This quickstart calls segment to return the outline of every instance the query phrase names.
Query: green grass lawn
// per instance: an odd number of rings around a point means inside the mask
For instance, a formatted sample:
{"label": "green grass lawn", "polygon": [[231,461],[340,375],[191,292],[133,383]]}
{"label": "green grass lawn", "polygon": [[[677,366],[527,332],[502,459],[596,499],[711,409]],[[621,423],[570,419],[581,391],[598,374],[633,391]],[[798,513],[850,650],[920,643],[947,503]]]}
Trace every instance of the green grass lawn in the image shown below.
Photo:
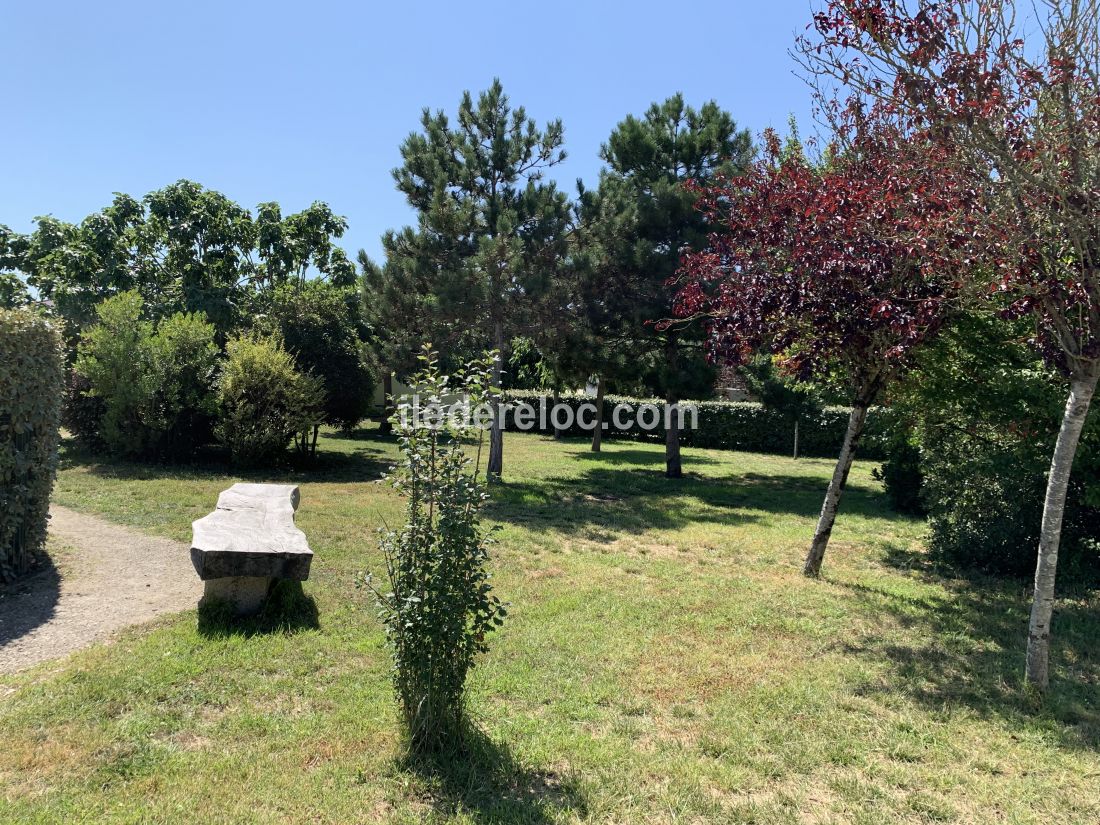
{"label": "green grass lawn", "polygon": [[[685,449],[685,480],[665,480],[660,446],[612,441],[597,456],[581,442],[508,434],[504,484],[495,488],[486,518],[502,526],[494,552],[496,591],[511,604],[509,620],[470,679],[470,711],[481,732],[469,757],[452,764],[403,762],[382,632],[371,606],[353,584],[356,571],[381,569],[374,531],[401,518],[401,500],[377,478],[395,454],[394,444],[366,430],[351,438],[327,435],[319,469],[248,477],[302,485],[298,522],[317,554],[304,593],[315,602],[319,621],[226,633],[199,628],[194,610],[124,634],[118,641],[18,676],[0,677],[0,822],[334,822],[866,823],[917,822],[1096,823],[1100,818],[1100,598],[1083,596],[1061,602],[1056,627],[1053,692],[1040,707],[1020,687],[1029,592],[1025,584],[948,580],[930,572],[921,554],[922,523],[891,513],[867,463],[856,463],[821,580],[808,581],[799,572],[832,465],[828,461]],[[188,540],[190,521],[211,510],[219,491],[240,478],[219,465],[164,468],[100,462],[68,453],[56,484],[56,502],[157,534]]]}

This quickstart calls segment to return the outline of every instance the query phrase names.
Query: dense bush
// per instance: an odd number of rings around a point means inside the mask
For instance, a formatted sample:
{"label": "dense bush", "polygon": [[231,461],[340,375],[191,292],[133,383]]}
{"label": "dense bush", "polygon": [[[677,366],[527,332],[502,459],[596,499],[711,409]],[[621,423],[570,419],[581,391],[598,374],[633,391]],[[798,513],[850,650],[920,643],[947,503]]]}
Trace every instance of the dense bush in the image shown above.
{"label": "dense bush", "polygon": [[130,456],[185,455],[209,437],[211,417],[215,411],[213,389],[218,353],[214,340],[214,328],[199,315],[178,313],[164,318],[157,326],[143,317],[143,301],[136,292],[125,292],[106,300],[96,307],[98,322],[85,332],[79,346],[75,372],[87,380],[90,387],[86,394],[103,400],[103,412],[96,434],[113,453]]}
{"label": "dense bush", "polygon": [[368,414],[377,377],[365,358],[359,293],[355,288],[343,287],[319,279],[305,282],[292,282],[276,287],[263,303],[265,316],[258,326],[266,332],[280,334],[286,349],[293,355],[299,370],[316,376],[323,382],[325,393],[324,422],[346,429],[352,428]]}
{"label": "dense bush", "polygon": [[[681,442],[684,446],[790,455],[795,423],[788,415],[755,402],[702,401],[693,403],[698,407],[698,427],[681,431]],[[802,455],[834,458],[839,452],[851,411],[844,407],[826,407],[808,412],[800,420],[799,451]],[[604,421],[608,426],[604,437],[619,437],[647,441],[664,442],[663,430],[644,431],[635,429],[625,431],[615,428],[611,413],[616,404],[629,404],[636,408],[643,404],[664,405],[663,399],[647,399],[608,395],[604,400]],[[860,458],[883,458],[884,440],[890,415],[887,409],[877,408],[871,412],[859,451]],[[537,392],[512,391],[507,394],[511,403],[527,402],[537,408],[543,399],[549,409],[554,401],[549,395]],[[558,401],[576,408],[593,402],[592,398],[564,394]],[[576,421],[564,434],[577,436],[591,434]],[[546,426],[536,426],[535,431],[552,432],[548,416]],[[509,426],[514,429],[513,420],[508,418]]]}
{"label": "dense bush", "polygon": [[49,500],[55,474],[60,410],[63,388],[62,343],[57,329],[41,317],[24,310],[0,310],[0,581],[8,581],[26,572],[45,541]]}
{"label": "dense bush", "polygon": [[[487,651],[486,635],[503,621],[505,606],[492,594],[487,570],[489,534],[480,527],[480,509],[487,496],[477,460],[471,460],[463,446],[464,429],[457,422],[447,421],[439,429],[414,420],[399,425],[401,457],[392,477],[395,488],[407,499],[406,520],[401,530],[383,530],[380,543],[386,559],[388,590],[379,589],[369,575],[364,581],[373,592],[393,658],[393,681],[414,752],[436,751],[456,745],[463,732],[463,700],[466,677],[478,654]],[[434,353],[428,350],[425,369],[412,381],[422,398],[440,397],[456,389],[468,392],[475,405],[484,398],[489,382],[489,362],[450,382],[438,372]],[[480,447],[473,452],[480,459]]]}
{"label": "dense bush", "polygon": [[[911,422],[911,438],[919,447],[919,468],[924,480],[920,497],[929,514],[931,552],[950,565],[998,574],[1027,577],[1034,571],[1050,455],[1061,422],[1065,393],[1061,380],[1022,343],[1028,332],[990,318],[966,318],[929,351],[897,400],[901,420]],[[1100,566],[1094,543],[1100,538],[1100,418],[1093,413],[1085,428],[1073,467],[1062,533],[1060,575],[1063,579],[1093,577]]]}
{"label": "dense bush", "polygon": [[926,509],[921,495],[924,482],[920,458],[920,447],[907,422],[897,421],[886,436],[882,439],[885,455],[881,468],[873,470],[874,477],[883,483],[884,489],[893,509],[899,512],[914,515],[925,515]]}
{"label": "dense bush", "polygon": [[256,465],[273,461],[286,450],[295,434],[311,431],[323,418],[324,391],[320,380],[298,370],[293,359],[277,337],[243,337],[229,340],[227,347],[227,359],[217,386],[218,421],[216,428],[216,436],[229,449],[234,463]]}
{"label": "dense bush", "polygon": [[62,413],[62,426],[87,448],[99,449],[104,446],[100,433],[103,417],[106,411],[104,399],[91,393],[92,384],[86,377],[70,369],[67,378]]}

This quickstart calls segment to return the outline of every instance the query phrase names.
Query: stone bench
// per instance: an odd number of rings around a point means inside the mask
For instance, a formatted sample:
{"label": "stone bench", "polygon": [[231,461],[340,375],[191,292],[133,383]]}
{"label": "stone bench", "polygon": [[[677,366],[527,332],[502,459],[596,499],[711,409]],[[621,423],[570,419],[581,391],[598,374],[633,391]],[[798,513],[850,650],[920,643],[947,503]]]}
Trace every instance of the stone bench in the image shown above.
{"label": "stone bench", "polygon": [[307,580],[313,555],[304,535],[294,524],[294,515],[300,499],[298,486],[287,485],[237,483],[220,494],[215,511],[193,523],[191,558],[196,571],[205,584],[203,600],[216,599],[227,601],[242,615],[255,612],[261,607],[276,579]]}

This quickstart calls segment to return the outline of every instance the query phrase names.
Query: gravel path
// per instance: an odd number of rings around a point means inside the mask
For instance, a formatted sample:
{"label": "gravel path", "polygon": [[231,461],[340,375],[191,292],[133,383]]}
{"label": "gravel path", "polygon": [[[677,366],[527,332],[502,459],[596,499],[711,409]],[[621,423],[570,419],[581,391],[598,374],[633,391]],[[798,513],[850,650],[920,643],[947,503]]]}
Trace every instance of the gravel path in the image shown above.
{"label": "gravel path", "polygon": [[116,630],[149,620],[161,614],[194,608],[203,588],[191,564],[188,546],[171,540],[151,536],[55,505],[51,508],[50,537],[73,549],[63,577],[51,568],[0,590],[0,673],[11,673],[66,654],[109,637]]}

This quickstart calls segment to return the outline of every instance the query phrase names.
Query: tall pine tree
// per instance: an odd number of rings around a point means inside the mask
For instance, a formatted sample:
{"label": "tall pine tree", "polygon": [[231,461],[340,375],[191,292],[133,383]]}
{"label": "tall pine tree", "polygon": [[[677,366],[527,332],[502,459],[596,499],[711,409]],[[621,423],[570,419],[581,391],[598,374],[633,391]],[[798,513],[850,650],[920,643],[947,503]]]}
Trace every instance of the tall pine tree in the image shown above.
{"label": "tall pine tree", "polygon": [[[662,330],[655,322],[672,317],[675,286],[669,286],[684,252],[701,250],[706,244],[708,228],[695,206],[696,196],[684,186],[689,180],[705,185],[722,175],[733,175],[745,169],[753,153],[749,132],[737,129],[733,118],[712,100],[698,109],[686,106],[682,95],[677,94],[660,103],[653,104],[641,118],[629,116],[618,125],[600,151],[606,167],[601,174],[598,190],[587,204],[586,222],[597,235],[601,259],[595,273],[606,293],[605,305],[614,308],[613,335],[637,362],[651,361],[648,385],[671,405],[687,395],[708,391],[713,387],[713,375],[702,358],[703,329],[679,323]],[[673,479],[682,476],[678,430],[674,419],[666,431],[666,475]]]}
{"label": "tall pine tree", "polygon": [[[447,339],[473,332],[477,344],[497,350],[501,356],[493,379],[499,388],[508,341],[528,331],[537,317],[533,310],[539,296],[546,291],[566,253],[570,213],[568,198],[543,177],[546,170],[565,159],[562,123],[554,120],[540,130],[521,106],[513,109],[498,79],[475,101],[469,92],[464,93],[454,126],[443,112],[423,111],[421,132],[412,133],[401,146],[403,165],[393,172],[397,186],[418,213],[418,228],[387,234],[384,241],[389,266],[416,276],[408,279],[431,291],[429,322],[438,347]],[[499,411],[492,428],[487,469],[490,478],[499,477],[503,469],[503,436]]]}

